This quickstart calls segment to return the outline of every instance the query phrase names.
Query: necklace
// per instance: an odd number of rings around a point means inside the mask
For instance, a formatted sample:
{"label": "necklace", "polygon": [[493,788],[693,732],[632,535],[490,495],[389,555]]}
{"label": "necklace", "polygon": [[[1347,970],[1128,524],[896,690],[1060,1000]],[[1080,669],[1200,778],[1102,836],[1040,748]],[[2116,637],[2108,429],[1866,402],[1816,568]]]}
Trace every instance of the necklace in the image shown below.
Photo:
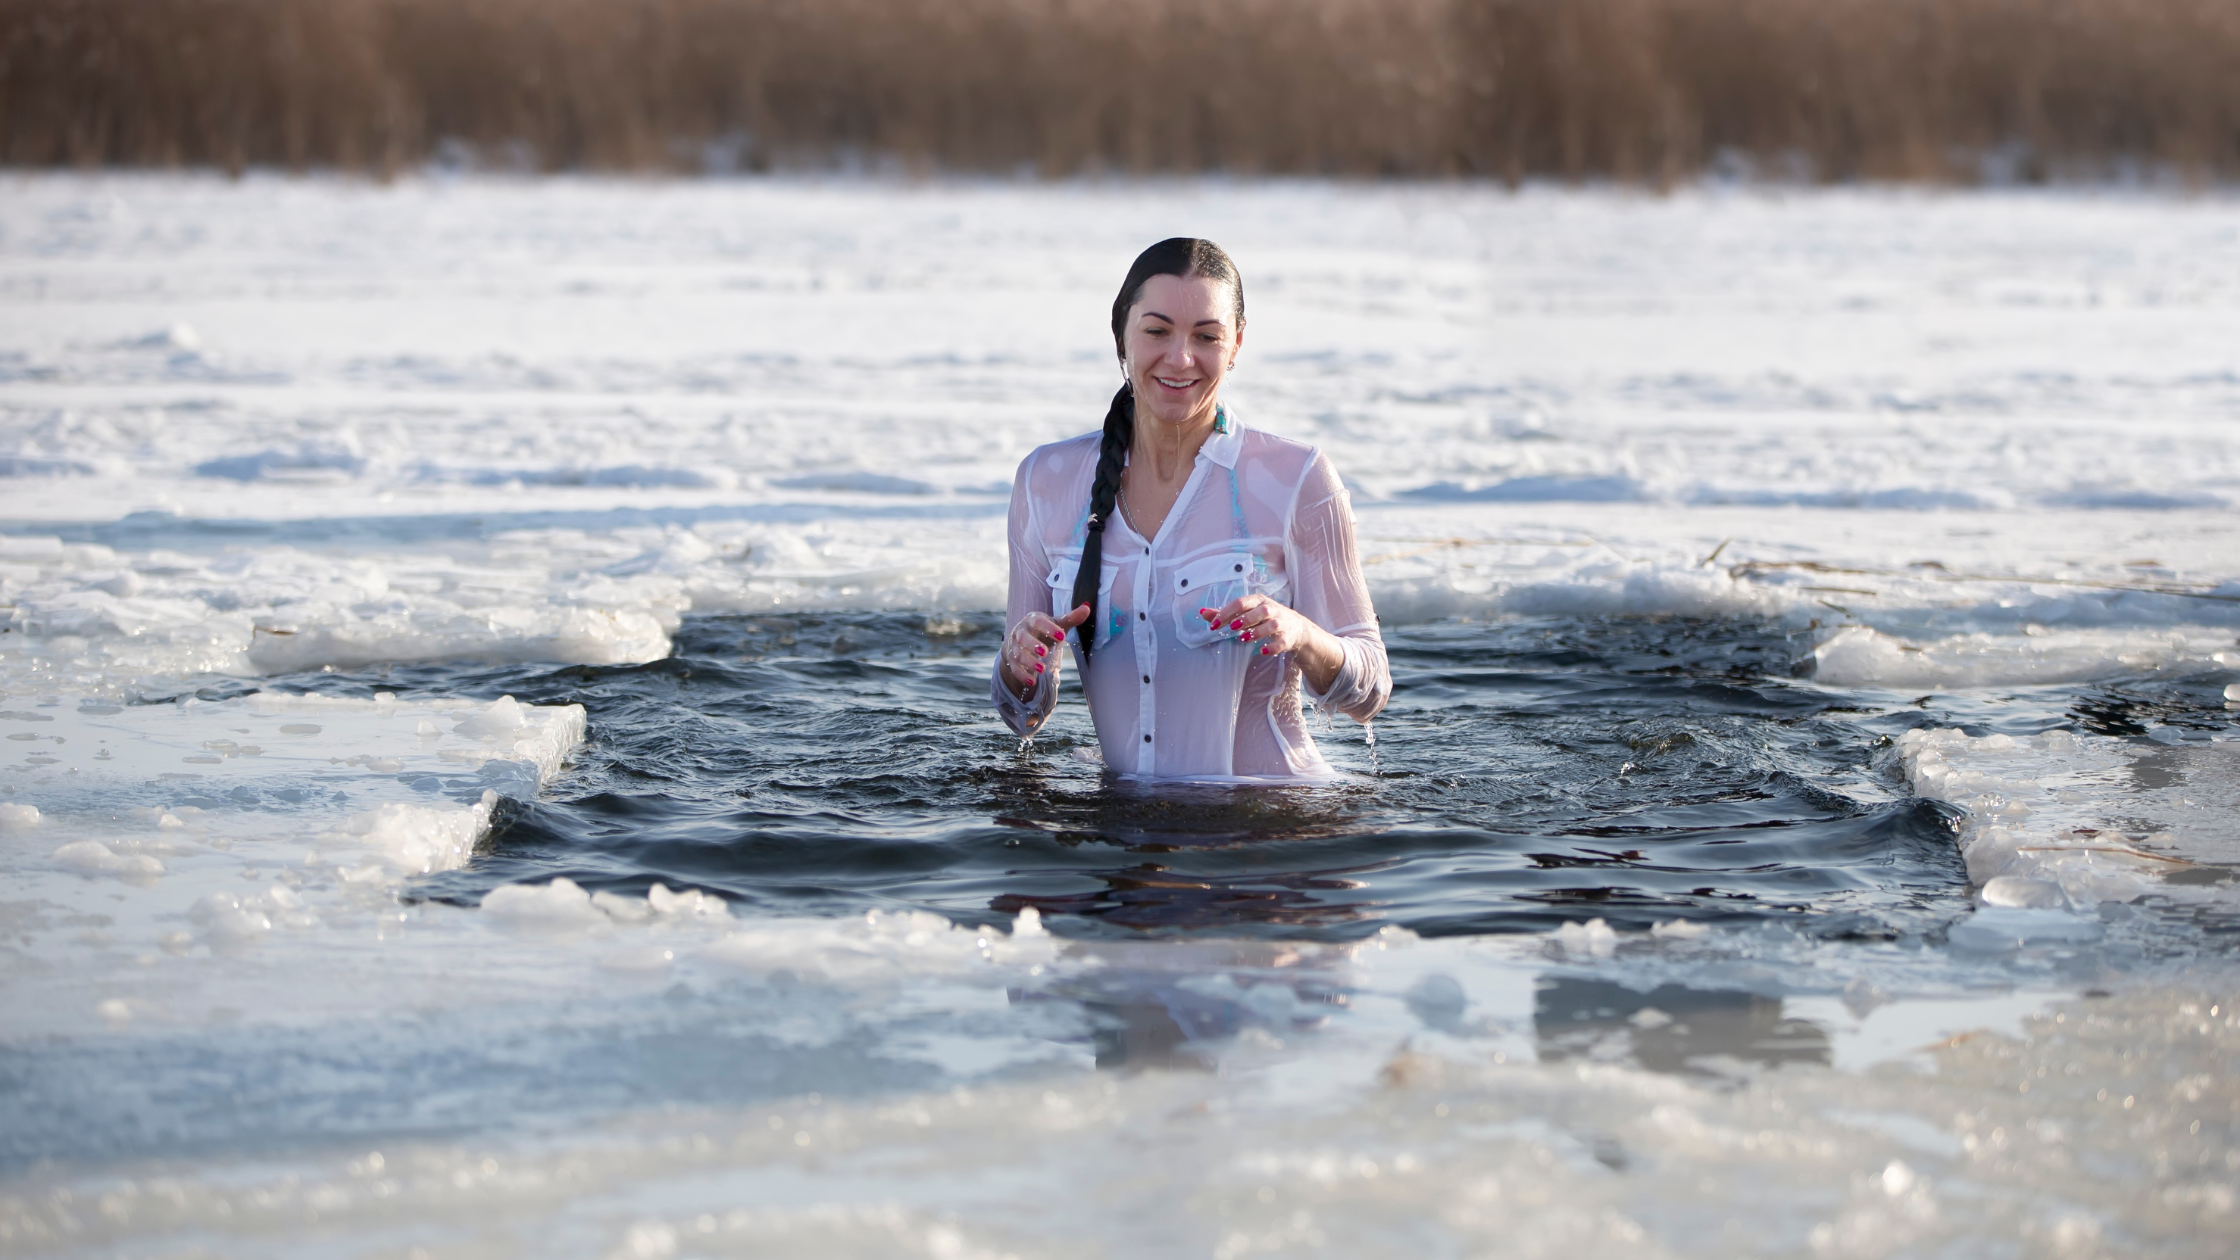
{"label": "necklace", "polygon": [[1119,509],[1130,528],[1147,541],[1151,540],[1153,535],[1139,526],[1128,504],[1125,491],[1124,477],[1117,495]]}
{"label": "necklace", "polygon": [[[1148,541],[1152,535],[1141,528],[1134,519],[1134,515],[1128,505],[1125,488],[1125,466],[1117,494],[1118,508],[1130,528]],[[1225,409],[1217,411],[1215,430],[1216,434],[1228,432],[1228,421]]]}

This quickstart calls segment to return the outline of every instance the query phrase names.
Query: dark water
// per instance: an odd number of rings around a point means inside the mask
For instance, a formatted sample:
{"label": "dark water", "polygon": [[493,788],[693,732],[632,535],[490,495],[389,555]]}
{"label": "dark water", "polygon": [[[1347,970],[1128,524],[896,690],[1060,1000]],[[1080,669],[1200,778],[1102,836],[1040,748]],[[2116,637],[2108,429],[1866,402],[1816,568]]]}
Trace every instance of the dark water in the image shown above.
{"label": "dark water", "polygon": [[1798,644],[1768,627],[1670,620],[1526,621],[1405,627],[1390,635],[1396,686],[1372,755],[1357,725],[1341,719],[1322,741],[1348,783],[1315,789],[1133,787],[1073,754],[1095,744],[1077,694],[1027,752],[990,714],[985,691],[997,628],[916,614],[688,620],[669,659],[641,666],[541,668],[449,666],[301,680],[328,689],[423,689],[587,706],[592,734],[576,765],[538,802],[513,804],[473,865],[421,882],[416,897],[470,903],[499,884],[566,876],[589,888],[640,893],[655,881],[722,894],[740,914],[853,914],[871,906],[927,908],[960,921],[995,922],[1032,905],[1063,935],[1173,933],[1350,938],[1396,923],[1427,935],[1532,931],[1599,916],[1622,928],[1677,918],[1781,917],[1818,936],[1884,938],[1932,935],[1966,910],[1965,878],[1944,807],[1894,797],[1884,764],[1888,737],[1928,716],[1912,706],[1864,710],[1794,677]]}

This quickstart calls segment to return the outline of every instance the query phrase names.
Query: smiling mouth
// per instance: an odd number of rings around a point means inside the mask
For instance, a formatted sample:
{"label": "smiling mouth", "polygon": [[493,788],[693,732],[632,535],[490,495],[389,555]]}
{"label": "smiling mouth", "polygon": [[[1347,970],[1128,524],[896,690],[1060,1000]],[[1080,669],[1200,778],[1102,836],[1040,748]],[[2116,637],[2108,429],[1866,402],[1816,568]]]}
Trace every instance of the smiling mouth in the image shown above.
{"label": "smiling mouth", "polygon": [[1189,380],[1176,380],[1155,376],[1151,378],[1166,388],[1177,390],[1185,390],[1193,386],[1197,382]]}

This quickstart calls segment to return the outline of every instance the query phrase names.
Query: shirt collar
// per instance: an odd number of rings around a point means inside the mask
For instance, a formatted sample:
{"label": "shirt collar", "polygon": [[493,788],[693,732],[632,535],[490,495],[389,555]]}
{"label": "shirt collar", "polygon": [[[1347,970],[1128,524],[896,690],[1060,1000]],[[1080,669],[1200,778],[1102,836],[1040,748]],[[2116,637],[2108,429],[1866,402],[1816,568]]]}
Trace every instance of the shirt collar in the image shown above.
{"label": "shirt collar", "polygon": [[1222,422],[1217,421],[1217,431],[1207,439],[1201,448],[1201,454],[1228,469],[1234,470],[1242,445],[1242,426],[1233,410],[1222,404],[1221,409]]}

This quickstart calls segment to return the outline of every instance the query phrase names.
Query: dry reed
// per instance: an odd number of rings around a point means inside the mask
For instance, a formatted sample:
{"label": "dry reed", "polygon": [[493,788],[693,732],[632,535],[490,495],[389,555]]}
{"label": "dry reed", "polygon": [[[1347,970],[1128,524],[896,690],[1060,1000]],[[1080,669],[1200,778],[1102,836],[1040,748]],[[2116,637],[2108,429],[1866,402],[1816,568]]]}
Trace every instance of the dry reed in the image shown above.
{"label": "dry reed", "polygon": [[2218,179],[2240,174],[2240,4],[2232,0],[0,0],[0,164],[332,167],[389,172],[456,149],[548,169],[694,169],[720,158],[758,167],[868,158],[942,169],[1604,177],[1666,183],[1732,158],[1816,178],[1976,179],[1994,159],[2016,176],[2148,169]]}

